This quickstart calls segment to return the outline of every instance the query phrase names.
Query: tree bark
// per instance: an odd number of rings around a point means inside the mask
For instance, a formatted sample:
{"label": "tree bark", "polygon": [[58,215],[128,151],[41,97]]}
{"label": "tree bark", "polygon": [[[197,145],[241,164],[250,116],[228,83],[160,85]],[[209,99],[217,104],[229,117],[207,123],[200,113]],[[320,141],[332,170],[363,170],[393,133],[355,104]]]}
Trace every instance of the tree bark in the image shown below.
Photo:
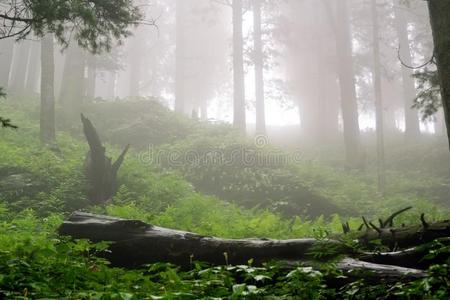
{"label": "tree bark", "polygon": [[10,38],[6,39],[0,40],[0,69],[2,70],[0,73],[0,86],[6,88],[8,87],[10,74],[11,70],[13,56],[14,44],[14,39]]}
{"label": "tree bark", "polygon": [[253,0],[253,18],[254,22],[253,26],[254,32],[254,56],[255,78],[255,85],[256,119],[256,135],[266,135],[265,109],[264,88],[264,67],[263,44],[262,40],[261,7],[261,0]]}
{"label": "tree bark", "polygon": [[447,136],[450,143],[450,2],[447,0],[433,0],[428,2],[428,5],[430,17],[430,21],[433,34],[434,46],[435,47],[434,51],[440,82],[442,101],[445,117],[445,121],[447,129]]}
{"label": "tree bark", "polygon": [[116,161],[112,163],[110,158],[106,156],[106,149],[102,144],[97,132],[91,121],[82,115],[81,116],[81,120],[83,124],[83,130],[88,143],[90,150],[87,154],[85,164],[85,173],[89,186],[89,200],[94,204],[102,204],[109,200],[116,194],[118,186],[117,181],[117,173],[123,162],[126,154],[129,148],[129,145],[126,147]]}
{"label": "tree bark", "polygon": [[55,107],[54,84],[54,74],[55,70],[54,61],[54,41],[53,34],[48,34],[42,38],[41,43],[41,97],[40,120],[40,139],[42,144],[47,145],[54,145],[56,140],[55,133]]}
{"label": "tree bark", "polygon": [[233,108],[234,112],[233,117],[233,125],[244,133],[246,129],[246,116],[245,93],[245,80],[243,54],[243,7],[242,0],[232,0],[233,28],[233,81],[234,83],[233,88],[234,92],[233,101]]}
{"label": "tree bark", "polygon": [[[61,225],[58,233],[80,239],[88,239],[94,242],[105,241],[111,241],[110,251],[103,253],[104,257],[111,261],[112,265],[124,267],[139,267],[148,263],[169,262],[187,268],[192,267],[192,261],[203,261],[214,265],[237,264],[247,264],[251,258],[256,266],[265,262],[276,260],[292,264],[300,262],[310,264],[314,257],[314,251],[320,251],[321,247],[333,247],[338,253],[349,257],[338,263],[338,268],[349,271],[358,268],[373,270],[379,277],[398,278],[410,272],[416,276],[423,276],[422,272],[415,269],[403,269],[402,263],[413,266],[419,261],[411,261],[417,256],[418,250],[408,250],[403,253],[398,252],[384,253],[356,253],[336,240],[294,239],[289,240],[247,239],[232,240],[198,235],[193,233],[159,227],[147,224],[141,221],[123,219],[77,212]],[[391,243],[395,238],[397,245],[419,245],[438,238],[450,236],[450,221],[427,224],[426,228],[422,225],[400,228],[396,237],[391,233],[386,236],[382,231],[390,231],[383,228],[379,236],[377,231],[369,229],[359,237],[360,241],[377,240],[381,237],[381,243]],[[369,264],[375,260],[378,264]],[[393,265],[386,265],[387,261]]]}
{"label": "tree bark", "polygon": [[385,194],[386,177],[385,172],[384,126],[383,115],[383,100],[381,80],[381,63],[380,59],[379,32],[379,24],[376,0],[372,0],[371,3],[372,28],[373,38],[372,40],[373,44],[373,67],[372,78],[375,98],[376,120],[377,151],[377,164],[378,186],[378,191],[381,195]]}
{"label": "tree bark", "polygon": [[[412,77],[413,71],[405,66],[401,65],[403,92],[404,107],[405,129],[405,136],[407,140],[412,140],[420,135],[420,124],[417,110],[413,109],[412,106],[416,97],[416,92],[414,80]],[[407,27],[408,25],[405,11],[406,7],[401,7],[399,0],[395,0],[394,5],[394,22],[399,41],[399,51],[401,59],[405,65],[412,66],[412,57]]]}
{"label": "tree bark", "polygon": [[336,45],[338,60],[338,74],[340,87],[341,101],[341,106],[343,122],[344,139],[347,163],[351,166],[356,166],[360,157],[360,132],[358,116],[358,108],[356,95],[355,80],[352,52],[352,42],[350,25],[347,0],[339,0],[336,6],[336,32]]}

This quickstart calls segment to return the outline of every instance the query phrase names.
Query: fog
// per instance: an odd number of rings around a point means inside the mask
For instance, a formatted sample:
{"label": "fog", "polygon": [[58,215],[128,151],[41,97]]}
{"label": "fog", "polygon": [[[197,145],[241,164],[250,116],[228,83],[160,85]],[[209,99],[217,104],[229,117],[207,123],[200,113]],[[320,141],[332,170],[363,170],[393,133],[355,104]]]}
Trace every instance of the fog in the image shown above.
{"label": "fog", "polygon": [[[233,122],[233,44],[240,43],[233,35],[232,7],[225,1],[210,1],[206,0],[184,1],[136,1],[145,12],[146,22],[130,29],[133,35],[124,40],[123,44],[114,46],[110,53],[94,56],[84,51],[77,64],[84,64],[84,96],[86,100],[101,99],[108,101],[140,96],[156,97],[169,107],[174,108],[176,100],[183,103],[182,113],[191,116],[194,109],[201,118]],[[340,79],[339,62],[345,61],[340,47],[351,44],[352,61],[346,61],[347,67],[353,70],[358,110],[361,130],[374,129],[374,95],[372,83],[372,31],[370,1],[345,1],[341,2],[305,0],[301,1],[261,1],[262,22],[261,26],[264,72],[264,100],[267,112],[264,118],[269,126],[300,125],[302,133],[313,136],[335,135],[342,129]],[[432,46],[426,4],[418,0],[406,6],[396,1],[382,1],[377,5],[379,20],[380,65],[382,72],[383,107],[387,131],[405,130],[404,110],[413,105],[414,94],[404,91],[400,58],[412,66],[419,65],[432,54]],[[255,126],[255,94],[261,87],[255,88],[254,10],[245,0],[242,9],[242,36],[245,100],[248,129]],[[33,36],[15,44],[9,80],[12,91],[19,89],[23,76],[30,92],[39,92],[38,66],[39,48]],[[61,97],[62,76],[77,42],[72,42],[69,47],[56,53],[56,95]],[[437,132],[441,125],[421,123],[421,131]],[[346,15],[342,21],[339,13],[343,9]],[[339,33],[339,27],[348,32]]]}
{"label": "fog", "polygon": [[450,0],[164,0],[0,1],[0,299],[398,299],[448,299],[450,187]]}
{"label": "fog", "polygon": [[[96,103],[131,103],[144,100],[155,101],[179,115],[208,124],[230,124],[248,137],[264,135],[275,145],[289,150],[314,151],[335,147],[347,164],[357,161],[373,150],[374,143],[378,145],[378,156],[362,164],[384,161],[380,156],[391,141],[410,140],[433,136],[436,142],[442,142],[445,131],[443,112],[430,95],[435,86],[421,75],[435,71],[435,67],[429,60],[433,53],[433,44],[426,1],[299,0],[273,1],[172,0],[136,1],[132,2],[141,12],[139,21],[127,25],[122,33],[104,40],[106,48],[92,51],[77,33],[77,26],[68,25],[53,41],[51,63],[45,61],[45,53],[41,53],[42,32],[32,28],[21,36],[21,27],[7,18],[3,21],[0,60],[2,72],[0,83],[10,97],[23,98],[40,95],[44,99],[42,87],[48,85],[48,75],[41,68],[52,70],[51,97],[56,103],[56,122],[63,124],[89,109],[85,105]],[[8,12],[13,11],[6,2],[0,6]]]}

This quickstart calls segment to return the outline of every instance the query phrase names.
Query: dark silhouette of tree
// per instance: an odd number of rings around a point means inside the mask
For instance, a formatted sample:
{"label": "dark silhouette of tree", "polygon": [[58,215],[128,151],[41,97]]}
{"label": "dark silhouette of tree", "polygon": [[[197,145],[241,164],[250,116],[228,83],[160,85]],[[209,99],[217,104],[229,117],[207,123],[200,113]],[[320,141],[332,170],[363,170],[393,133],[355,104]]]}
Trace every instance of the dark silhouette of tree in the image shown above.
{"label": "dark silhouette of tree", "polygon": [[430,17],[430,21],[433,33],[434,47],[435,45],[434,53],[434,57],[436,61],[440,86],[441,96],[444,111],[448,137],[450,142],[450,1],[444,0],[434,0],[428,2]]}

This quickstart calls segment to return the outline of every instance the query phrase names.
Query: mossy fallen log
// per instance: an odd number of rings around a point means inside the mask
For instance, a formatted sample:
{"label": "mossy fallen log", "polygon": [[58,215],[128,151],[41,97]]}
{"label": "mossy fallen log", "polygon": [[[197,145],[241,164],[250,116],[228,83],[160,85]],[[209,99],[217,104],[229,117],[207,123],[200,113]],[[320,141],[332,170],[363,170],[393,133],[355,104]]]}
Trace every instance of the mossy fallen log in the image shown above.
{"label": "mossy fallen log", "polygon": [[[289,264],[315,265],[311,261],[317,261],[317,251],[322,247],[332,247],[340,259],[336,263],[337,268],[350,274],[358,274],[353,270],[367,271],[377,280],[399,280],[399,278],[416,278],[424,276],[424,272],[418,269],[420,264],[415,265],[410,256],[402,260],[395,261],[395,257],[401,255],[395,252],[388,254],[360,252],[355,251],[337,239],[318,240],[309,238],[284,240],[258,239],[226,239],[200,235],[183,231],[169,229],[151,225],[137,220],[127,220],[123,219],[77,212],[61,225],[59,229],[60,235],[67,235],[77,239],[88,239],[94,242],[107,241],[112,242],[108,251],[102,254],[114,266],[133,268],[157,262],[168,262],[186,268],[191,268],[194,261],[200,261],[215,265],[233,264],[231,265],[247,264],[251,259],[254,265],[260,265],[266,262],[275,261],[285,262]],[[448,222],[429,223],[429,228],[433,228],[432,237],[449,235],[448,228]],[[409,230],[417,230],[416,226],[411,226]],[[408,261],[408,266],[401,265],[404,261]],[[410,245],[410,235],[405,235]],[[439,227],[442,231],[436,235]],[[372,237],[371,232],[366,238]],[[415,244],[421,244],[420,239]]]}

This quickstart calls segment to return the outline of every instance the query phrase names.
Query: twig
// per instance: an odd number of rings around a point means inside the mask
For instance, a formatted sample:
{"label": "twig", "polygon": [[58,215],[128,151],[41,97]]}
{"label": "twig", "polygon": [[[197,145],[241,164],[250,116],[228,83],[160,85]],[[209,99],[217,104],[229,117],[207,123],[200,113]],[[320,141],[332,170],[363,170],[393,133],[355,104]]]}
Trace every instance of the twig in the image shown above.
{"label": "twig", "polygon": [[429,226],[429,225],[425,220],[425,215],[423,212],[420,217],[421,222],[424,229],[426,230]]}
{"label": "twig", "polygon": [[375,225],[371,222],[369,222],[370,226],[376,231],[380,234],[382,233],[382,230]]}
{"label": "twig", "polygon": [[384,223],[383,229],[384,227],[385,229],[388,224],[390,228],[391,227],[393,226],[393,222],[394,218],[398,216],[400,214],[408,210],[412,209],[412,206],[410,206],[393,213],[392,215],[388,217]]}
{"label": "twig", "polygon": [[365,217],[363,215],[362,219],[364,223],[364,224],[368,230],[369,228],[370,230],[370,227]]}

